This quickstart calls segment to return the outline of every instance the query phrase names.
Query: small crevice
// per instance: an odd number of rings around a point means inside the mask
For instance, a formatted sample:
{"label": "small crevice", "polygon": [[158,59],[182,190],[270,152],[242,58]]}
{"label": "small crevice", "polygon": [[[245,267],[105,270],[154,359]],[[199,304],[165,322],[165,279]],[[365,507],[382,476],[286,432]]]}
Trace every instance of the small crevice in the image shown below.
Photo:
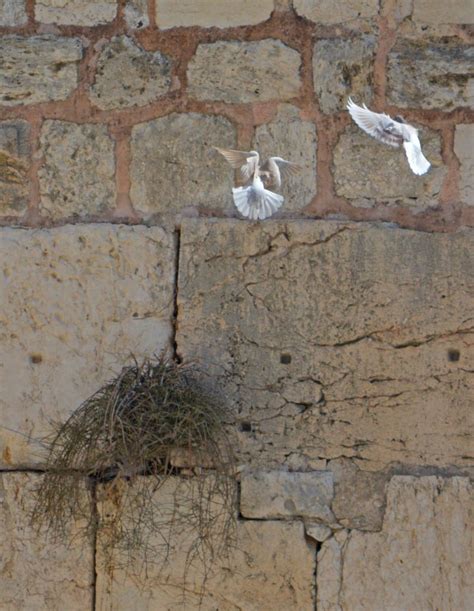
{"label": "small crevice", "polygon": [[92,531],[92,538],[91,542],[92,550],[92,581],[91,585],[92,591],[92,611],[96,611],[97,607],[97,552],[98,530],[99,519],[97,501],[97,483],[93,481],[91,484],[91,507]]}
{"label": "small crevice", "polygon": [[173,298],[172,329],[171,348],[172,346],[172,358],[178,364],[182,362],[182,359],[178,352],[177,339],[178,313],[178,293],[179,271],[180,252],[181,242],[181,228],[176,228],[174,232],[175,248],[175,268],[174,275]]}

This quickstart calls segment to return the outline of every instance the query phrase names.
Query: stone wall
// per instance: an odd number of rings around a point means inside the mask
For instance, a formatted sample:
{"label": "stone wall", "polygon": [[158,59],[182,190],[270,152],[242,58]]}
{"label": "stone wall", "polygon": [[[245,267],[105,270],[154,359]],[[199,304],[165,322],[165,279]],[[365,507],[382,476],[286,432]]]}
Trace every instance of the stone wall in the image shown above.
{"label": "stone wall", "polygon": [[[471,0],[139,0],[0,0],[0,424],[0,598],[0,609],[159,611],[166,609],[377,611],[471,610],[473,591],[474,359],[474,85],[472,44],[474,12]],[[30,531],[31,492],[43,475],[43,436],[127,362],[162,350],[185,362],[198,362],[211,384],[227,397],[239,464],[238,547],[226,562],[213,568],[204,597],[198,595],[195,576],[189,574],[186,603],[181,602],[183,554],[177,541],[166,573],[150,570],[139,578],[102,568],[94,540],[81,549],[53,544]],[[285,206],[273,220],[258,224],[240,220],[231,200],[232,173],[212,145],[279,154],[303,165],[301,175],[284,186]],[[419,127],[424,151],[433,167],[423,178],[412,175],[402,152],[371,140],[353,125],[343,107],[349,95],[377,110],[401,115]]]}

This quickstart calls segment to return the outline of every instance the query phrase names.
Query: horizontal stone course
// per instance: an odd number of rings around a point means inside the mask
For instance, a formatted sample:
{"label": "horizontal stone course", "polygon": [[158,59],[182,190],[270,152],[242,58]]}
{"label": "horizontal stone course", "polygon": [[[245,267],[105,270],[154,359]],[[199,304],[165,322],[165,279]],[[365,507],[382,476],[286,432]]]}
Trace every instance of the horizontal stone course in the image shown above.
{"label": "horizontal stone course", "polygon": [[110,22],[115,18],[117,11],[117,0],[96,0],[92,1],[88,0],[36,0],[35,5],[35,19],[42,23],[64,25],[91,26],[96,26]]}
{"label": "horizontal stone course", "polygon": [[439,25],[440,24],[470,24],[474,23],[474,8],[472,0],[451,0],[447,3],[446,0],[414,0],[412,18],[417,22]]}
{"label": "horizontal stone course", "polygon": [[379,7],[379,0],[319,0],[315,2],[314,0],[294,0],[293,3],[295,9],[298,14],[318,24],[326,25],[341,24],[345,25],[349,22],[359,20],[373,19],[377,16]]}
{"label": "horizontal stone course", "polygon": [[247,0],[208,0],[169,0],[156,0],[156,21],[159,29],[167,29],[175,27],[197,26],[204,27],[229,27],[256,24],[269,18],[273,8],[273,0],[259,0],[255,2]]}

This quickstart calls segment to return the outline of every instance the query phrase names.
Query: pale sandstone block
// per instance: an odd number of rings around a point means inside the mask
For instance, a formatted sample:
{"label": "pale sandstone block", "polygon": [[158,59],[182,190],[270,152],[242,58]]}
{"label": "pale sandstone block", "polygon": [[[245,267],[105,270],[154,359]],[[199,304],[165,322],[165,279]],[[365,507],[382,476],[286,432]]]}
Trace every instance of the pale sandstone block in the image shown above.
{"label": "pale sandstone block", "polygon": [[269,18],[273,10],[273,0],[232,0],[186,0],[156,0],[156,21],[159,28],[164,29],[193,26],[208,27],[218,27],[222,28],[256,24]]}
{"label": "pale sandstone block", "polygon": [[286,103],[279,106],[277,115],[271,122],[257,127],[252,147],[260,152],[263,159],[269,156],[279,156],[299,164],[302,169],[296,176],[284,178],[280,192],[285,196],[283,212],[299,211],[310,202],[316,193],[316,157],[317,143],[316,128],[314,123],[301,119],[299,109]]}
{"label": "pale sandstone block", "polygon": [[377,609],[397,610],[402,609],[438,609],[467,610],[471,608],[474,597],[474,546],[472,541],[474,500],[472,485],[468,478],[417,477],[395,476],[389,484],[384,523],[380,533],[364,533],[354,530],[341,542],[334,538],[324,542],[318,556],[317,608],[326,611],[338,609],[359,611]]}
{"label": "pale sandstone block", "polygon": [[313,459],[353,457],[364,470],[378,471],[393,462],[415,465],[464,466],[470,465],[472,425],[471,408],[474,397],[468,363],[473,359],[472,296],[474,292],[474,233],[468,230],[454,234],[434,234],[391,228],[381,225],[299,221],[254,223],[235,221],[186,219],[182,224],[178,307],[177,348],[184,361],[196,361],[215,378],[239,426],[240,463],[260,468],[279,469],[296,453]]}
{"label": "pale sandstone block", "polygon": [[77,86],[78,78],[78,63],[82,57],[82,45],[79,39],[45,35],[31,37],[9,36],[0,37],[0,57],[2,57],[2,69],[0,75],[0,104],[11,106],[22,104],[34,104],[48,101],[65,100]]}
{"label": "pale sandstone block", "polygon": [[248,518],[269,519],[289,517],[299,517],[332,522],[334,518],[330,509],[334,494],[333,478],[332,473],[323,471],[299,472],[275,471],[256,471],[244,472],[241,477],[241,487],[240,508],[242,516]]}
{"label": "pale sandstone block", "polygon": [[[72,545],[50,541],[44,534],[38,535],[29,523],[34,504],[34,490],[39,484],[43,476],[31,473],[5,473],[0,473],[0,520],[2,527],[0,538],[0,572],[1,576],[0,607],[3,611],[15,611],[20,609],[40,611],[81,611],[92,607],[93,589],[93,550],[86,542]],[[77,535],[77,525],[71,524],[71,536]]]}
{"label": "pale sandstone block", "polygon": [[281,42],[273,39],[252,42],[224,41],[207,44],[200,44],[188,67],[188,91],[190,96],[200,100],[215,100],[233,103],[246,103],[276,99],[286,101],[299,95],[301,83],[299,72],[301,61],[299,53]]}
{"label": "pale sandstone block", "polygon": [[39,464],[45,459],[42,446],[34,441],[50,431],[52,421],[63,420],[127,362],[132,353],[137,357],[150,356],[168,346],[172,330],[174,256],[173,239],[160,228],[130,227],[103,224],[65,226],[57,229],[27,230],[5,228],[1,230],[0,255],[3,282],[0,317],[0,374],[2,426],[0,430],[0,464],[6,468]]}
{"label": "pale sandstone block", "polygon": [[448,2],[445,0],[414,0],[412,17],[414,21],[424,23],[437,25],[448,24],[470,24],[474,23],[474,5],[473,0],[451,0]]}
{"label": "pale sandstone block", "polygon": [[379,4],[378,0],[294,0],[293,4],[295,9],[298,14],[318,24],[326,25],[343,24],[356,20],[363,20],[372,19],[376,17],[378,13]]}
{"label": "pale sandstone block", "polygon": [[146,105],[168,92],[171,81],[171,62],[168,57],[158,52],[147,52],[127,36],[116,36],[103,49],[98,60],[97,69],[94,83],[90,90],[90,97],[93,104],[104,110]]}
{"label": "pale sandstone block", "polygon": [[27,21],[26,4],[25,0],[0,0],[0,26],[19,26],[24,25]]}
{"label": "pale sandstone block", "polygon": [[474,125],[469,125],[457,125],[455,131],[454,151],[460,162],[460,193],[462,202],[469,206],[474,206]]}
{"label": "pale sandstone block", "polygon": [[35,6],[35,19],[42,23],[64,25],[91,26],[95,26],[110,22],[115,18],[117,11],[117,0],[101,0],[97,1],[83,0],[37,0]]}
{"label": "pale sandstone block", "polygon": [[30,165],[30,126],[26,121],[16,120],[0,122],[0,215],[17,216],[25,212],[28,206],[30,189],[30,182],[28,172]]}
{"label": "pale sandstone block", "polygon": [[351,124],[340,137],[334,151],[334,180],[337,194],[348,199],[353,206],[367,208],[383,202],[393,205],[404,205],[418,212],[437,205],[437,201],[447,170],[443,162],[441,152],[441,138],[437,132],[421,127],[419,133],[423,153],[432,165],[428,173],[422,176],[415,175],[410,168],[403,147],[395,148],[379,142],[366,134],[356,126]]}
{"label": "pale sandstone block", "polygon": [[174,113],[167,116],[137,125],[132,129],[131,148],[132,152],[131,175],[131,198],[135,207],[146,214],[175,215],[182,212],[187,208],[203,207],[233,210],[232,198],[233,172],[229,165],[213,150],[213,146],[235,148],[236,136],[235,130],[231,123],[223,117],[202,115],[195,113]]}
{"label": "pale sandstone block", "polygon": [[39,171],[41,199],[41,211],[49,217],[56,219],[98,214],[115,206],[115,172],[114,143],[107,131],[107,127],[99,124],[78,124],[60,121],[50,120],[44,122],[41,133],[41,144],[44,161]]}
{"label": "pale sandstone block", "polygon": [[390,103],[400,107],[436,109],[450,111],[457,107],[474,107],[474,80],[472,74],[472,64],[474,60],[474,50],[472,46],[454,37],[426,41],[403,39],[399,39],[389,53],[387,69],[387,96]]}

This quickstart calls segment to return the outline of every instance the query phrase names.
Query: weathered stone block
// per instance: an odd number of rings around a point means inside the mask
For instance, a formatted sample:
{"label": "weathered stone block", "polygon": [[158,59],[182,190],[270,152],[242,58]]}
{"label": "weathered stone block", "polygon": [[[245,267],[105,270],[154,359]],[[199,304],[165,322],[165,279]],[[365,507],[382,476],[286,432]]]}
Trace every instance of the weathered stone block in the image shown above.
{"label": "weathered stone block", "polygon": [[293,4],[297,13],[302,16],[321,25],[346,24],[351,21],[363,19],[363,20],[372,19],[376,17],[378,13],[379,4],[378,0],[319,0],[316,2],[313,0],[294,0]]}
{"label": "weathered stone block", "polygon": [[333,477],[332,473],[321,471],[307,472],[269,471],[255,471],[251,472],[244,472],[241,477],[241,486],[240,509],[242,516],[248,518],[263,518],[268,519],[290,517],[299,517],[332,522],[334,519],[330,508],[334,493]]}
{"label": "weathered stone block", "polygon": [[474,125],[469,125],[457,125],[455,131],[454,151],[458,158],[460,163],[460,193],[462,202],[470,206],[474,206]]}
{"label": "weathered stone block", "polygon": [[64,25],[91,26],[95,26],[110,22],[115,18],[117,11],[117,0],[101,0],[92,2],[89,0],[37,0],[35,6],[35,19],[42,23]]}
{"label": "weathered stone block", "polygon": [[403,147],[397,148],[391,147],[377,141],[363,132],[357,126],[349,125],[341,136],[334,150],[334,180],[337,194],[350,200],[352,205],[358,207],[371,207],[380,202],[406,206],[416,211],[420,211],[437,205],[437,201],[447,170],[443,163],[441,152],[441,138],[436,132],[421,127],[419,135],[423,152],[432,165],[428,173],[421,177],[414,174],[410,168]]}
{"label": "weathered stone block", "polygon": [[41,198],[41,211],[54,219],[99,214],[115,206],[115,178],[114,142],[108,134],[106,126],[95,124],[78,124],[60,121],[45,121],[41,133],[41,143],[44,161],[39,171]]}
{"label": "weathered stone block", "polygon": [[369,105],[372,98],[373,84],[373,63],[375,51],[375,37],[367,35],[351,39],[321,39],[315,43],[313,53],[313,69],[314,89],[319,101],[320,108],[325,113],[339,112],[345,108],[349,96],[354,96]]}
{"label": "weathered stone block", "polygon": [[95,81],[90,91],[90,98],[95,105],[102,109],[126,108],[132,106],[142,106],[150,103],[168,91],[171,81],[171,62],[167,57],[159,52],[148,52],[141,48],[130,38],[126,36],[117,36],[103,48],[98,61]]}
{"label": "weathered stone block", "polygon": [[28,173],[30,158],[30,126],[26,121],[19,120],[0,122],[0,215],[17,215],[26,211],[28,205],[30,184]]}
{"label": "weathered stone block", "polygon": [[253,147],[260,152],[263,159],[269,156],[280,156],[299,164],[303,169],[296,176],[284,178],[281,191],[285,198],[283,212],[298,211],[309,203],[316,193],[316,152],[317,148],[316,129],[314,123],[300,119],[299,110],[295,107],[287,104],[283,104],[279,107],[277,116],[269,123],[259,126],[256,130]]}
{"label": "weathered stone block", "polygon": [[361,468],[376,471],[394,462],[419,465],[470,465],[473,393],[468,364],[473,358],[472,295],[474,291],[474,233],[468,230],[453,234],[431,234],[376,225],[305,221],[251,223],[242,221],[185,219],[182,223],[178,305],[177,350],[184,360],[196,362],[213,376],[240,427],[240,462],[259,469],[280,468],[297,453],[313,459],[352,457]]}
{"label": "weathered stone block", "polygon": [[217,27],[221,28],[256,24],[269,18],[273,9],[273,0],[260,0],[256,2],[249,2],[249,0],[220,0],[216,2],[212,0],[181,0],[177,2],[173,0],[156,0],[156,22],[159,28],[164,29],[186,26]]}
{"label": "weathered stone block", "polygon": [[0,0],[0,26],[19,26],[23,25],[27,22],[26,5],[26,0]]}
{"label": "weathered stone block", "polygon": [[412,18],[417,22],[437,25],[446,24],[470,24],[474,23],[474,6],[472,0],[451,0],[449,3],[444,0],[414,0]]}
{"label": "weathered stone block", "polygon": [[222,117],[200,115],[195,113],[180,114],[176,113],[134,127],[132,131],[131,196],[134,206],[144,213],[158,213],[162,215],[174,215],[187,207],[201,206],[232,209],[232,200],[233,172],[227,163],[213,150],[212,146],[235,148],[236,137],[235,130],[231,123]]}
{"label": "weathered stone block", "polygon": [[276,99],[286,101],[299,95],[301,83],[299,72],[301,61],[299,53],[277,40],[267,39],[253,42],[221,41],[215,43],[199,45],[195,54],[188,67],[188,91],[190,96],[202,100],[216,100],[234,103],[246,103]]}
{"label": "weathered stone block", "polygon": [[2,57],[2,69],[0,77],[0,104],[7,106],[12,106],[20,104],[29,104],[66,99],[74,90],[78,81],[78,63],[82,56],[82,46],[79,39],[50,36],[35,36],[31,37],[9,36],[0,37],[0,57]]}
{"label": "weathered stone block", "polygon": [[124,14],[126,22],[129,28],[134,29],[140,29],[149,26],[148,5],[147,0],[128,0],[125,6]]}
{"label": "weathered stone block", "polygon": [[[62,609],[77,611],[92,607],[93,599],[93,547],[76,543],[72,545],[53,542],[43,535],[39,535],[32,527],[30,521],[34,503],[33,491],[43,478],[40,474],[8,473],[0,473],[0,520],[2,524],[2,532],[0,538],[0,570],[1,576],[0,607],[6,611],[18,609],[30,609],[58,611]],[[71,533],[71,538],[76,534],[73,523]]]}
{"label": "weathered stone block", "polygon": [[474,49],[470,45],[452,37],[436,41],[425,41],[401,39],[395,44],[388,57],[387,78],[388,98],[391,103],[400,107],[431,108],[449,111],[457,107],[474,107],[474,83],[472,73],[472,66],[474,59]]}
{"label": "weathered stone block", "polygon": [[7,468],[37,464],[43,460],[42,447],[34,440],[50,431],[50,422],[64,419],[126,363],[132,353],[139,359],[157,352],[168,345],[171,334],[171,320],[173,305],[174,251],[171,238],[160,228],[114,226],[104,225],[70,225],[55,229],[31,231],[7,228],[1,229],[1,267],[4,278],[0,303],[1,388],[0,407],[2,422],[0,429],[0,465]]}
{"label": "weathered stone block", "polygon": [[363,533],[355,530],[339,541],[333,537],[324,543],[318,555],[317,588],[317,608],[326,611],[337,609],[470,609],[474,596],[474,546],[472,542],[474,506],[474,495],[468,478],[414,477],[397,476],[391,480],[388,490],[387,505],[382,531],[378,533]]}

